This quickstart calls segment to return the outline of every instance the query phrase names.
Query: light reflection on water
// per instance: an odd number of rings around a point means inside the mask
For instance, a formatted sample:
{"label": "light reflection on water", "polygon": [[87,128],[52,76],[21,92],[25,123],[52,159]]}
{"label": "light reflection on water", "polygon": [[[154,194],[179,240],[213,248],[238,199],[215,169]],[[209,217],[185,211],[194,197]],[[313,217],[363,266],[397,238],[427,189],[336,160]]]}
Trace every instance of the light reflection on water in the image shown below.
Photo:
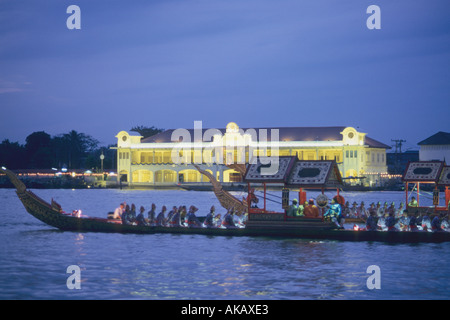
{"label": "light reflection on water", "polygon": [[[164,234],[146,235],[61,232],[45,225],[26,213],[12,190],[1,189],[0,197],[5,200],[0,209],[3,220],[0,226],[0,299],[247,299],[251,300],[268,299],[448,299],[450,280],[448,271],[450,244],[407,244],[393,245],[369,242],[355,243],[349,242],[237,237],[219,237],[195,235],[176,235]],[[204,213],[213,204],[219,208],[213,195],[205,192],[89,190],[36,190],[37,194],[46,199],[53,197],[67,209],[84,208],[83,212],[105,212],[113,210],[116,204],[125,199],[138,204],[158,199],[159,203],[195,203]],[[81,269],[81,290],[69,290],[66,286],[66,268],[70,265],[78,265]],[[370,290],[366,288],[367,267],[374,264],[381,267],[381,290]],[[379,193],[378,197],[402,199],[404,193]],[[368,202],[378,195],[358,193]],[[355,198],[356,194],[348,194],[347,198]]]}

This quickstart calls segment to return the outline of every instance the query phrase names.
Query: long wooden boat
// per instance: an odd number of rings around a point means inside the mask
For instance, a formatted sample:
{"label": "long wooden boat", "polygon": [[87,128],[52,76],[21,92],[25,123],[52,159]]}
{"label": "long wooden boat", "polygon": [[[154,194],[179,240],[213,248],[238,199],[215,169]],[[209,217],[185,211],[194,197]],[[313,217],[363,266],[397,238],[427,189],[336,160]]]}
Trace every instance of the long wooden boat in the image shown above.
{"label": "long wooden boat", "polygon": [[42,199],[30,190],[10,171],[2,168],[0,172],[5,173],[14,185],[19,199],[23,204],[27,212],[46,224],[64,231],[87,232],[125,233],[148,234],[162,233],[179,234],[195,234],[215,236],[251,236],[296,238],[326,240],[365,241],[377,241],[399,243],[432,242],[443,242],[450,241],[450,232],[398,232],[364,231],[347,230],[337,229],[334,223],[326,222],[316,218],[305,218],[299,217],[287,219],[285,215],[278,213],[250,213],[245,228],[202,228],[125,225],[104,218],[86,217],[77,217],[64,213],[59,205],[52,200],[50,203]]}

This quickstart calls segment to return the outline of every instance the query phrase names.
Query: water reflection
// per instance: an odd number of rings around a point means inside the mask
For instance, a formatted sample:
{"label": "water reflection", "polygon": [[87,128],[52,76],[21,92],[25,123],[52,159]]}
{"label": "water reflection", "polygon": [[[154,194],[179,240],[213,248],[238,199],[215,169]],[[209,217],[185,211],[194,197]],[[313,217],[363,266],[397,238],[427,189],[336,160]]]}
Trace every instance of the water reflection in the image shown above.
{"label": "water reflection", "polygon": [[[21,299],[254,299],[448,299],[450,280],[448,271],[450,243],[438,244],[388,244],[365,242],[360,243],[329,241],[316,241],[292,239],[278,239],[157,234],[153,235],[131,235],[91,233],[62,232],[45,225],[26,213],[21,203],[8,195],[8,200],[2,205],[3,222],[0,226],[0,289],[0,298]],[[123,199],[139,204],[151,203],[157,197],[159,204],[169,204],[176,198],[177,203],[199,202],[208,211],[212,201],[204,193],[182,192],[122,192],[110,190],[71,191],[57,190],[39,190],[39,195],[46,199],[53,197],[67,209],[78,208],[89,205],[89,210],[82,210],[87,214],[100,216]],[[68,290],[66,286],[66,267],[74,264],[81,267],[82,290]],[[377,291],[366,289],[367,267],[374,264],[380,266],[382,274],[382,289]],[[367,199],[398,195],[370,193],[364,195]],[[0,195],[10,191],[0,190]]]}

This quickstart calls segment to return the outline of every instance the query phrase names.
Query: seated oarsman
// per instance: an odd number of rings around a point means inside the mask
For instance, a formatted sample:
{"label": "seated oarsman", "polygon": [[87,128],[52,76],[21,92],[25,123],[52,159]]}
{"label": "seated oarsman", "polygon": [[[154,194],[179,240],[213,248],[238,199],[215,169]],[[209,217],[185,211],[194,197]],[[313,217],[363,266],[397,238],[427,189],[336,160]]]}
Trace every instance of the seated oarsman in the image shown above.
{"label": "seated oarsman", "polygon": [[224,217],[222,222],[222,226],[226,227],[227,228],[236,228],[236,226],[234,220],[234,210],[233,208],[227,212]]}
{"label": "seated oarsman", "polygon": [[388,214],[393,213],[395,216],[396,211],[395,207],[395,203],[393,201],[390,206],[386,209],[386,211]]}
{"label": "seated oarsman", "polygon": [[361,218],[364,218],[370,215],[370,211],[369,213],[368,211],[365,207],[365,205],[363,201],[362,201],[360,205],[357,210],[357,216]]}
{"label": "seated oarsman", "polygon": [[166,220],[165,213],[167,209],[166,206],[162,206],[162,210],[161,211],[156,218],[155,222],[155,226],[164,226],[166,222]]}
{"label": "seated oarsman", "polygon": [[147,226],[148,224],[146,220],[145,219],[144,214],[145,210],[143,206],[141,206],[140,209],[140,213],[137,215],[136,220],[137,225],[143,226]]}
{"label": "seated oarsman", "polygon": [[355,202],[353,202],[352,207],[350,209],[350,214],[349,212],[350,217],[354,218],[358,217],[358,212],[357,203]]}
{"label": "seated oarsman", "polygon": [[421,221],[422,229],[425,231],[431,231],[432,227],[431,226],[431,221],[427,213],[423,213],[425,214],[421,217]]}
{"label": "seated oarsman", "polygon": [[152,225],[155,223],[156,217],[156,205],[153,203],[152,202],[151,209],[152,210],[148,211],[148,222],[151,226]]}
{"label": "seated oarsman", "polygon": [[396,220],[393,213],[389,213],[391,214],[386,214],[388,215],[385,220],[386,227],[388,228],[388,231],[398,231],[396,227],[395,228]]}
{"label": "seated oarsman", "polygon": [[[411,217],[408,216],[408,211],[406,210],[405,209],[401,217],[399,218],[398,219],[398,224],[400,228],[401,231],[407,231],[411,228],[409,226]],[[389,216],[393,216],[395,219],[395,212],[393,211],[389,212],[388,213]]]}
{"label": "seated oarsman", "polygon": [[111,219],[121,219],[124,211],[124,207],[125,207],[124,203],[121,203],[118,208],[116,208],[112,216],[108,215],[108,218]]}
{"label": "seated oarsman", "polygon": [[214,224],[215,208],[216,207],[212,206],[209,213],[207,215],[203,223],[206,227],[210,228],[215,226]]}
{"label": "seated oarsman", "polygon": [[132,204],[128,214],[128,220],[129,220],[131,224],[135,224],[136,222],[136,208],[135,204]]}
{"label": "seated oarsman", "polygon": [[378,229],[378,225],[377,216],[375,211],[372,211],[366,221],[366,230],[369,231],[375,231]]}
{"label": "seated oarsman", "polygon": [[441,227],[441,219],[439,219],[444,217],[444,214],[441,213],[439,216],[437,215],[432,219],[431,224],[431,228],[433,232],[436,232],[443,231]]}
{"label": "seated oarsman", "polygon": [[127,205],[125,206],[125,210],[122,214],[122,218],[121,216],[122,222],[122,224],[129,225],[133,224],[132,223],[132,215],[131,210],[129,205]]}
{"label": "seated oarsman", "polygon": [[[417,212],[416,214],[412,213],[410,216],[409,223],[409,230],[412,231],[418,231],[417,222]],[[403,211],[408,213],[408,211],[407,210]]]}
{"label": "seated oarsman", "polygon": [[200,221],[198,219],[195,214],[195,213],[199,209],[194,206],[191,206],[186,216],[186,221],[188,225],[188,227],[200,227],[201,225]]}
{"label": "seated oarsman", "polygon": [[398,217],[402,215],[404,210],[404,206],[403,202],[401,202],[398,209],[396,210],[395,215]]}
{"label": "seated oarsman", "polygon": [[177,227],[181,226],[181,219],[180,212],[179,212],[177,207],[175,206],[174,205],[172,212],[170,216],[169,225],[171,227]]}

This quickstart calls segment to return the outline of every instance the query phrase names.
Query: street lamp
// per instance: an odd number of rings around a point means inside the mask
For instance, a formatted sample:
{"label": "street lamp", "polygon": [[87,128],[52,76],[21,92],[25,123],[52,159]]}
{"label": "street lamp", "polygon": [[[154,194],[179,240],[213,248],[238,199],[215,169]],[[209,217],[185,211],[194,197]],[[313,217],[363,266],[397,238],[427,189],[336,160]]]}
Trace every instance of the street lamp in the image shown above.
{"label": "street lamp", "polygon": [[100,154],[101,164],[101,171],[103,175],[103,161],[105,157],[103,153],[103,150],[101,156]]}

